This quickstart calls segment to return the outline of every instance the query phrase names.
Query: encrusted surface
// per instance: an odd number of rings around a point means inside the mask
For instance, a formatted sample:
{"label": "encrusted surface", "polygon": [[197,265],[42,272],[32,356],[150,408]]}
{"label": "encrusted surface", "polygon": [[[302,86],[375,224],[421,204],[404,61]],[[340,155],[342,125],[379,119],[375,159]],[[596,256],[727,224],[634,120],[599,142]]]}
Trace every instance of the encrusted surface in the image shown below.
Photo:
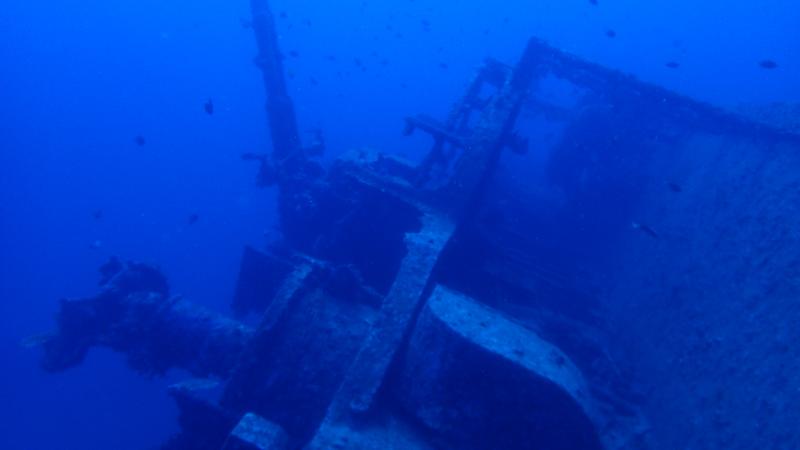
{"label": "encrusted surface", "polygon": [[434,291],[416,326],[403,361],[401,380],[395,391],[398,401],[436,434],[444,437],[459,448],[553,448],[602,448],[591,419],[592,407],[585,384],[579,372],[566,355],[531,331],[505,318],[499,313],[468,298],[438,286]]}

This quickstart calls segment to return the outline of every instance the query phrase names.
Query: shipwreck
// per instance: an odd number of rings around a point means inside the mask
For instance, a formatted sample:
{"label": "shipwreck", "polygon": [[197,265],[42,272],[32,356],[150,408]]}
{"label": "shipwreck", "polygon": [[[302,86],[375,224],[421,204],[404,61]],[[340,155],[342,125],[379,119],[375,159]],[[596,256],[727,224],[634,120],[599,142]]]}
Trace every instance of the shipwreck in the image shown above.
{"label": "shipwreck", "polygon": [[[603,305],[603,297],[625,297],[641,284],[649,284],[654,297],[667,290],[668,279],[680,279],[679,267],[702,272],[706,266],[691,257],[679,263],[663,249],[694,246],[692,236],[674,241],[676,225],[670,222],[676,208],[695,208],[699,221],[715,222],[702,211],[702,200],[673,199],[678,191],[695,189],[711,176],[688,171],[686,155],[706,151],[703,161],[737,160],[735,154],[766,147],[783,155],[800,142],[796,134],[729,113],[574,57],[532,38],[514,66],[487,59],[445,118],[408,116],[403,131],[430,135],[431,147],[422,162],[410,163],[394,155],[364,150],[349,152],[327,166],[314,159],[319,149],[303,146],[286,85],[272,15],[265,0],[252,0],[253,27],[259,51],[255,61],[264,77],[272,152],[247,156],[259,164],[258,184],[278,189],[281,239],[262,249],[245,247],[230,318],[207,311],[170,292],[167,279],[151,266],[114,259],[101,268],[101,291],[94,297],[62,301],[55,331],[43,344],[45,370],[61,371],[80,363],[91,346],[105,346],[127,355],[133,369],[153,375],[180,367],[204,382],[192,380],[169,387],[179,407],[181,432],[164,445],[165,449],[603,449],[649,449],[659,438],[659,420],[626,364],[614,359],[637,333],[658,319],[631,319],[647,305],[618,311]],[[519,131],[520,121],[532,122],[552,136],[545,177],[562,191],[545,201],[521,182],[531,176],[513,163],[541,142]],[[571,259],[559,254],[559,241],[574,240],[586,253]],[[715,193],[734,203],[735,172],[729,182],[717,180]],[[578,272],[603,266],[602,280],[590,285]],[[595,256],[612,245],[618,258],[611,262]],[[657,165],[662,177],[649,176]]]}

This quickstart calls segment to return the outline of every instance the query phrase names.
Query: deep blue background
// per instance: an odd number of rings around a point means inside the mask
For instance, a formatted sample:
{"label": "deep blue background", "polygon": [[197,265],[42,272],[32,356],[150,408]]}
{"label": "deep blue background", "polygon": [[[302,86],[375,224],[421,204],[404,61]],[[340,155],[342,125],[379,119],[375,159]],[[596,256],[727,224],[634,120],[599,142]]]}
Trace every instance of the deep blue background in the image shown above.
{"label": "deep blue background", "polygon": [[[261,80],[251,61],[255,53],[251,31],[241,24],[248,15],[247,1],[130,1],[6,0],[0,10],[0,358],[0,449],[139,449],[154,446],[175,429],[175,409],[165,393],[166,380],[141,378],[126,368],[122,357],[94,350],[83,366],[60,375],[45,375],[37,368],[38,354],[17,344],[26,336],[50,329],[59,297],[88,295],[95,291],[96,268],[110,253],[159,264],[170,278],[174,290],[199,303],[225,312],[232,292],[242,245],[261,243],[274,230],[273,192],[254,188],[255,167],[239,160],[239,153],[268,149]],[[739,1],[635,0],[601,0],[596,7],[587,0],[509,1],[444,0],[366,1],[272,1],[278,22],[287,59],[287,70],[302,129],[323,128],[331,156],[352,147],[372,147],[413,156],[426,148],[426,141],[400,138],[403,115],[420,112],[441,116],[463,88],[474,68],[488,55],[513,63],[532,34],[584,57],[720,106],[777,101],[800,101],[800,4],[786,0]],[[203,102],[212,97],[217,110],[212,117],[203,113]],[[778,70],[761,70],[759,60],[777,60]],[[148,140],[143,148],[133,144],[138,133]],[[666,61],[681,62],[679,70],[665,68]],[[201,218],[192,226],[186,220],[194,212]],[[98,208],[105,213],[100,221],[91,216]],[[604,35],[609,28],[618,34],[612,39]]]}

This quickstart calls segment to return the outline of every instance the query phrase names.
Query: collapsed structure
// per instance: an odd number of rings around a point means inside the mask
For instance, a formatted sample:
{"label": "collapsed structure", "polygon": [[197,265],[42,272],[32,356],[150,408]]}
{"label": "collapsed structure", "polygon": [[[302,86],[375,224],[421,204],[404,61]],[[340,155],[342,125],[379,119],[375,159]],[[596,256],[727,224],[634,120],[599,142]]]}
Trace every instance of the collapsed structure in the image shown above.
{"label": "collapsed structure", "polygon": [[[134,369],[157,374],[179,367],[201,380],[216,379],[223,383],[192,380],[169,388],[180,408],[181,433],[165,445],[165,449],[388,449],[469,448],[618,449],[646,447],[648,426],[640,408],[641,399],[627,373],[611,357],[609,338],[596,292],[584,289],[567,272],[551,273],[536,261],[554,255],[546,244],[532,239],[525,231],[544,228],[520,205],[510,221],[498,212],[497,200],[529,196],[502,167],[501,159],[526,153],[530,142],[516,129],[521,115],[538,115],[557,125],[561,138],[550,158],[550,178],[563,186],[563,205],[583,204],[583,214],[594,218],[591,231],[578,231],[585,220],[565,211],[550,244],[569,233],[590,254],[591,241],[609,241],[631,222],[640,194],[635,187],[636,169],[648,155],[621,158],[611,149],[660,144],[680,139],[681,124],[700,124],[717,133],[780,133],[568,55],[532,39],[515,67],[487,60],[443,122],[423,115],[407,118],[405,133],[425,132],[434,142],[421,164],[411,164],[391,155],[357,150],[324,167],[312,159],[316,149],[303,148],[286,86],[272,16],[265,1],[253,0],[253,26],[260,52],[255,61],[263,72],[273,149],[270,155],[250,155],[260,162],[259,184],[278,186],[282,239],[265,250],[245,248],[232,309],[238,316],[259,315],[256,327],[208,312],[170,293],[166,280],[157,270],[141,264],[112,260],[102,268],[102,291],[95,297],[62,302],[56,333],[44,342],[44,367],[55,372],[78,364],[91,346],[106,346],[127,355]],[[591,167],[581,161],[589,144],[605,158]],[[592,216],[593,203],[613,197],[615,208]],[[560,85],[571,85],[568,102],[551,96]],[[632,132],[614,135],[614,128],[623,122]],[[611,176],[593,177],[600,165]]]}

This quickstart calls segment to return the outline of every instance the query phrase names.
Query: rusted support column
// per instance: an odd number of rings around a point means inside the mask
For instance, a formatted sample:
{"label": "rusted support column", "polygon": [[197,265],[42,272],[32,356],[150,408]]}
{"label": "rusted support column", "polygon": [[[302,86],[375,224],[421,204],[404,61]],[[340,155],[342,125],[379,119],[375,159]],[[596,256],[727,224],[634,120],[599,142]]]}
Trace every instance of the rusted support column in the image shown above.
{"label": "rusted support column", "polygon": [[458,215],[472,211],[471,204],[480,200],[484,185],[493,173],[503,149],[513,141],[512,131],[521,108],[525,101],[530,87],[538,73],[539,47],[531,40],[509,79],[487,106],[467,143],[463,156],[457,161],[455,174],[443,191],[444,196],[443,201],[453,213]]}
{"label": "rusted support column", "polygon": [[432,173],[437,166],[446,165],[459,148],[463,150],[469,137],[469,122],[473,112],[480,111],[487,106],[480,97],[481,91],[485,85],[493,86],[498,89],[502,88],[511,71],[511,67],[502,64],[494,60],[488,59],[472,79],[465,93],[459,101],[454,104],[445,123],[439,123],[433,119],[422,115],[407,118],[405,134],[410,136],[417,128],[428,133],[434,138],[434,145],[424,160],[417,169],[418,175],[415,183],[417,187],[423,187],[430,181],[435,181],[436,175]]}
{"label": "rusted support column", "polygon": [[423,228],[420,232],[407,235],[408,254],[404,259],[392,288],[384,301],[378,317],[339,391],[329,414],[329,419],[340,420],[351,413],[362,414],[369,411],[384,380],[390,364],[396,355],[421,304],[424,300],[429,279],[444,247],[452,235],[454,227],[450,221],[435,214],[428,214],[423,219]]}

